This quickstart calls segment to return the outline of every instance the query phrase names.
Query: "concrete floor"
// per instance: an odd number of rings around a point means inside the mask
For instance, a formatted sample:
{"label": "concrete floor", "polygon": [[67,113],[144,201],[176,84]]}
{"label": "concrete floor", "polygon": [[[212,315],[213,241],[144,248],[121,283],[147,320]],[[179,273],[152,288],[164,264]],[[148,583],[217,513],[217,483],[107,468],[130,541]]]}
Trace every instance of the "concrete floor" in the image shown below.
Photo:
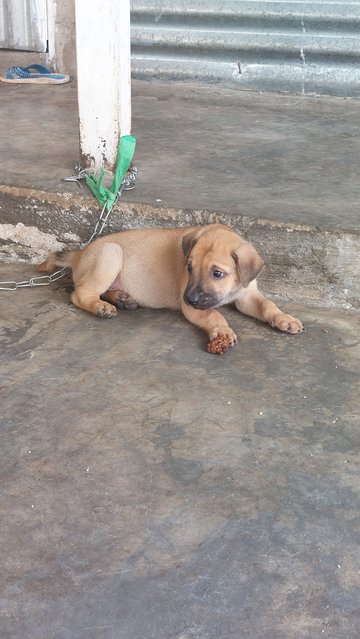
{"label": "concrete floor", "polygon": [[[222,85],[204,85],[135,81],[132,85],[133,134],[138,138],[135,160],[139,170],[136,189],[125,196],[125,201],[150,205],[158,209],[165,208],[225,212],[235,217],[246,216],[333,229],[360,230],[358,211],[360,188],[358,177],[358,160],[360,152],[360,100],[347,98],[278,95],[243,91]],[[73,83],[57,86],[0,84],[0,154],[3,159],[0,184],[45,191],[83,195],[76,184],[61,182],[62,178],[72,174],[74,165],[79,159],[79,136],[77,90]]]}
{"label": "concrete floor", "polygon": [[[360,614],[360,540],[359,353],[359,316],[349,312],[285,306],[304,320],[307,332],[292,338],[229,309],[224,311],[239,335],[239,345],[221,358],[205,353],[206,338],[176,313],[142,310],[123,312],[111,320],[99,320],[72,307],[65,280],[51,286],[5,294],[1,306],[2,421],[1,438],[1,587],[0,632],[2,639],[275,639],[358,639]],[[2,268],[4,277],[28,278],[30,265],[9,265]]]}
{"label": "concrete floor", "polygon": [[[139,310],[102,321],[73,308],[69,300],[69,283],[64,280],[49,287],[0,294],[2,386],[0,466],[2,475],[0,615],[0,639],[316,639],[358,639],[360,614],[359,343],[359,314],[287,303],[286,308],[303,319],[307,333],[294,337],[283,335],[230,309],[224,311],[240,337],[237,347],[221,358],[205,353],[206,337],[176,313]],[[128,226],[200,223],[217,219],[232,224],[254,242],[266,259],[267,269],[259,281],[275,296],[359,308],[359,184],[358,175],[360,104],[357,100],[246,93],[227,87],[133,82],[133,132],[139,137],[135,159],[139,172],[136,189],[124,195],[111,217],[111,230]],[[99,212],[88,192],[60,179],[70,174],[79,157],[76,88],[0,85],[0,151],[2,159],[0,186],[0,254],[13,260],[34,259],[53,245],[87,239]],[[35,275],[31,264],[1,264],[1,280],[23,280]]]}
{"label": "concrete floor", "polygon": [[[358,159],[360,152],[360,101],[355,99],[267,94],[247,92],[223,85],[204,85],[135,81],[133,85],[133,133],[138,137],[135,159],[139,171],[135,190],[124,193],[111,214],[107,232],[137,226],[191,225],[220,221],[233,226],[253,242],[263,256],[267,265],[261,280],[273,296],[309,304],[360,309],[360,283],[358,263],[360,244]],[[62,182],[62,178],[71,174],[79,158],[77,90],[72,83],[58,86],[12,85],[0,83],[0,153],[2,160],[0,183],[0,261],[28,260],[39,262],[50,252],[89,239],[99,212],[98,203],[87,188],[80,189],[76,183]]]}

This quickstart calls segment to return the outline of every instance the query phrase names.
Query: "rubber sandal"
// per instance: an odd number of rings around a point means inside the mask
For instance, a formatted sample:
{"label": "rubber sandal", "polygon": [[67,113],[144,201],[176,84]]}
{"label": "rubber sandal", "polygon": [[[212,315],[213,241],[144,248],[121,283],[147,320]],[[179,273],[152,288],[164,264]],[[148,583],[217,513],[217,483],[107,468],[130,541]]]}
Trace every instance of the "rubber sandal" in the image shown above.
{"label": "rubber sandal", "polygon": [[70,80],[68,75],[53,73],[43,65],[33,64],[26,67],[15,66],[9,67],[6,71],[4,76],[0,76],[0,81],[7,83],[17,83],[52,84],[61,84],[66,83]]}

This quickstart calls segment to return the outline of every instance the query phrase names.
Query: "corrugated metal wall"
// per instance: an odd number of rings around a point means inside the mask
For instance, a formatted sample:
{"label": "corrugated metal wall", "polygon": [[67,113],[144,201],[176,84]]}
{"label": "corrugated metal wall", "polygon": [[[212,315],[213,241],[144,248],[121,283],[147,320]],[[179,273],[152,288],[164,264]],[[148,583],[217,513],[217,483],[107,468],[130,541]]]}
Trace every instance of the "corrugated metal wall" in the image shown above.
{"label": "corrugated metal wall", "polygon": [[211,0],[132,0],[132,53],[134,77],[215,81],[230,81],[245,89],[290,91],[296,93],[316,92],[338,95],[360,95],[360,2],[307,1]]}
{"label": "corrugated metal wall", "polygon": [[45,52],[47,48],[47,9],[46,0],[0,0],[0,48],[7,49],[35,51],[38,52]]}

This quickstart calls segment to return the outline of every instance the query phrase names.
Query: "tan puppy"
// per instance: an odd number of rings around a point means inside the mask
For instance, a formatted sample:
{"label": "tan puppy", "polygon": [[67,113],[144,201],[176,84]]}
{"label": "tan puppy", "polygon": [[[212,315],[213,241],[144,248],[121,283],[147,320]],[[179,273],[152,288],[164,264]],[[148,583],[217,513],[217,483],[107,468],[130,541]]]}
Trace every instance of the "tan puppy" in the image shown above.
{"label": "tan puppy", "polygon": [[120,232],[99,238],[82,250],[50,255],[46,262],[37,267],[40,272],[50,272],[57,266],[71,266],[75,289],[71,298],[75,305],[100,317],[111,317],[117,314],[116,308],[133,308],[138,305],[153,308],[181,309],[188,320],[205,331],[211,340],[224,335],[230,345],[235,345],[237,337],[224,318],[215,308],[233,302],[239,311],[268,323],[282,331],[294,334],[303,331],[303,325],[299,320],[282,312],[275,304],[264,297],[257,289],[256,279],[263,267],[263,261],[252,245],[247,242],[235,231],[222,224],[213,224],[201,227],[187,228],[141,229]]}

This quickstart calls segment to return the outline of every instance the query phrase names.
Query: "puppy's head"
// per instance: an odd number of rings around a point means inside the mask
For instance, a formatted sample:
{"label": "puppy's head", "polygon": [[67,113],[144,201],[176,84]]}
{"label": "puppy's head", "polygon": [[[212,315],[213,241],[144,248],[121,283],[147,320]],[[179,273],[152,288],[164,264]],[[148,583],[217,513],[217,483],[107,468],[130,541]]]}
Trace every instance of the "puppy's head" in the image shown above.
{"label": "puppy's head", "polygon": [[235,299],[240,290],[247,287],[259,274],[264,264],[254,247],[243,239],[238,233],[221,224],[214,224],[196,229],[185,235],[182,242],[183,250],[186,257],[187,283],[183,296],[186,303],[195,308],[204,310],[228,303]]}

